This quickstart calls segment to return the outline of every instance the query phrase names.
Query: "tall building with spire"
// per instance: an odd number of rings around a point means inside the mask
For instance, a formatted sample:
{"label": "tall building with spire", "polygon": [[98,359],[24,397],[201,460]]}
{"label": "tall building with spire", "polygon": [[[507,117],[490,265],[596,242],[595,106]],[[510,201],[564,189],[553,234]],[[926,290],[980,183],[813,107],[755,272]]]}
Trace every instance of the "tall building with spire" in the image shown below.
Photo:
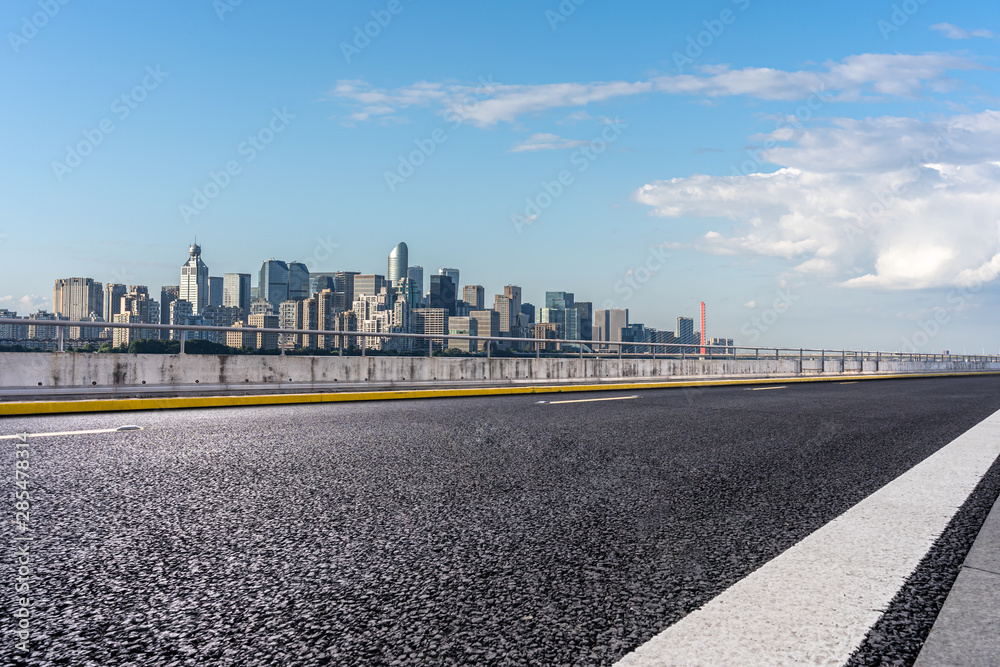
{"label": "tall building with spire", "polygon": [[405,242],[399,242],[393,249],[388,256],[387,278],[390,285],[394,287],[399,279],[407,277],[408,269],[408,248]]}
{"label": "tall building with spire", "polygon": [[209,270],[207,266],[201,259],[201,247],[195,243],[189,247],[189,260],[181,267],[180,290],[179,298],[192,303],[192,312],[196,315],[209,305]]}

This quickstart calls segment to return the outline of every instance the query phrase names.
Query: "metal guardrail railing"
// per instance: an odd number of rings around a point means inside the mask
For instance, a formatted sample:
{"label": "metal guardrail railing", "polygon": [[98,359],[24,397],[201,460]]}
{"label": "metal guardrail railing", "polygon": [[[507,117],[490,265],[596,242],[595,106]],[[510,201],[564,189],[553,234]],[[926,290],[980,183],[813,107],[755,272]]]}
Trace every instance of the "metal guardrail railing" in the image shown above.
{"label": "metal guardrail railing", "polygon": [[[339,342],[338,351],[344,355],[344,339],[361,339],[356,347],[364,357],[368,351],[368,339],[416,339],[429,341],[427,355],[434,356],[434,343],[441,342],[444,348],[450,340],[482,341],[506,344],[524,344],[529,349],[516,351],[541,357],[544,351],[545,356],[592,358],[616,357],[621,358],[737,359],[748,360],[772,359],[777,360],[819,361],[821,370],[828,359],[842,362],[889,361],[893,360],[938,361],[1000,362],[1000,355],[964,355],[799,348],[785,348],[750,346],[613,341],[495,336],[476,336],[438,333],[428,334],[272,328],[236,327],[139,323],[118,323],[0,318],[0,325],[47,327],[57,327],[57,350],[63,352],[65,348],[65,331],[67,327],[95,329],[116,328],[146,330],[189,331],[336,337]],[[577,347],[576,351],[542,349],[553,345]],[[486,344],[481,356],[492,357],[492,345]],[[185,353],[185,336],[180,336],[180,353]],[[280,346],[281,354],[285,353],[285,348]]]}

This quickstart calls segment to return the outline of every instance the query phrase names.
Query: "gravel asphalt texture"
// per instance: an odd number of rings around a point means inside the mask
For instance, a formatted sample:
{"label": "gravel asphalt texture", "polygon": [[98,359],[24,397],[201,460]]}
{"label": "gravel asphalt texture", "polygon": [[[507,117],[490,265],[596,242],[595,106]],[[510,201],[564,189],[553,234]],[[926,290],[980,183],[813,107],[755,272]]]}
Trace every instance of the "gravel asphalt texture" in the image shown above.
{"label": "gravel asphalt texture", "polygon": [[[31,440],[33,607],[31,650],[27,661],[15,656],[10,641],[16,567],[9,555],[0,564],[4,585],[0,663],[42,665],[601,665],[607,666],[1000,409],[1000,377],[979,377],[795,385],[760,392],[737,387],[640,391],[633,400],[553,405],[538,400],[573,400],[623,394],[540,395],[2,419],[2,433],[72,430],[138,424],[146,430],[102,435],[60,436]],[[7,444],[3,457],[3,554],[12,554],[14,446]]]}

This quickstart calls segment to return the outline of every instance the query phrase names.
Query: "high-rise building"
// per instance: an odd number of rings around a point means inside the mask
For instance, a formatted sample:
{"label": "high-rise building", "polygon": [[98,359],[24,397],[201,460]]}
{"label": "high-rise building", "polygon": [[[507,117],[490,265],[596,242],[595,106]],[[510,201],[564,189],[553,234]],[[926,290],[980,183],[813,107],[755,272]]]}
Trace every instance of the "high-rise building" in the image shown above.
{"label": "high-rise building", "polygon": [[405,242],[399,242],[393,249],[388,256],[387,279],[390,285],[395,286],[398,280],[407,276],[408,258],[408,249]]}
{"label": "high-rise building", "polygon": [[[160,324],[170,324],[170,304],[179,298],[180,286],[169,285],[167,286],[161,286],[160,295],[160,311],[161,313]],[[169,336],[161,336],[166,338]]]}
{"label": "high-rise building", "polygon": [[558,291],[546,291],[546,307],[542,309],[539,318],[539,323],[552,323],[560,325],[558,329],[558,337],[570,340],[577,340],[581,339],[580,324],[580,315],[578,310],[575,306],[573,293]]}
{"label": "high-rise building", "polygon": [[438,274],[438,275],[447,276],[451,279],[457,295],[459,290],[460,285],[459,278],[460,273],[458,269],[450,268],[440,268]]}
{"label": "high-rise building", "polygon": [[466,285],[463,289],[463,298],[470,310],[483,310],[485,305],[485,294],[484,287],[480,285]]}
{"label": "high-rise building", "polygon": [[499,331],[504,334],[510,335],[512,327],[516,325],[516,313],[514,309],[514,304],[511,298],[505,295],[496,294],[494,301],[494,311],[498,313],[499,319]]}
{"label": "high-rise building", "polygon": [[[279,320],[278,316],[266,314],[255,314],[246,319],[250,327],[265,329],[273,329],[278,328]],[[278,333],[260,332],[256,334],[255,349],[278,349]]]}
{"label": "high-rise building", "polygon": [[191,302],[194,314],[200,313],[203,308],[209,305],[209,269],[201,258],[201,248],[196,244],[192,244],[189,249],[189,259],[181,268],[180,290],[179,298]]}
{"label": "high-rise building", "polygon": [[574,305],[578,312],[580,324],[579,329],[579,338],[582,340],[593,340],[592,330],[593,318],[593,311],[592,302],[584,302],[576,301]]}
{"label": "high-rise building", "polygon": [[521,304],[521,314],[525,316],[528,325],[533,325],[536,321],[536,309],[534,305],[526,302]]}
{"label": "high-rise building", "polygon": [[602,342],[621,342],[621,332],[623,328],[628,326],[628,309],[604,309],[594,311],[591,340]]}
{"label": "high-rise building", "polygon": [[54,284],[53,293],[53,313],[67,317],[70,320],[83,321],[93,314],[103,315],[103,300],[104,296],[103,285],[90,278],[69,278],[65,279],[57,279]]}
{"label": "high-rise building", "polygon": [[[448,322],[449,334],[459,336],[478,336],[478,319],[470,317],[449,317]],[[449,338],[447,347],[461,350],[467,352],[477,352],[480,341],[464,339],[455,339]]]}
{"label": "high-rise building", "polygon": [[274,313],[278,313],[281,303],[289,299],[289,267],[284,261],[272,259],[264,261],[260,270],[258,282],[259,292],[258,298],[267,300],[272,305]]}
{"label": "high-rise building", "polygon": [[[510,301],[508,312],[509,323],[506,331],[510,331],[514,327],[518,327],[518,315],[521,311],[522,299],[522,288],[518,286],[506,285],[504,288],[504,294]],[[504,331],[503,315],[501,312],[501,331]]]}
{"label": "high-rise building", "polygon": [[407,277],[414,281],[417,287],[418,291],[421,295],[424,293],[424,274],[422,266],[409,266],[407,269]]}
{"label": "high-rise building", "polygon": [[[103,317],[104,309],[103,305],[104,293],[102,284],[90,278],[69,278],[55,280],[53,291],[53,309],[54,313],[72,321],[81,321],[90,320],[92,316]],[[95,338],[100,334],[100,329],[88,327],[83,330],[79,327],[70,327],[68,334],[70,339]]]}
{"label": "high-rise building", "polygon": [[[676,321],[676,337],[679,343],[686,345],[693,345],[699,342],[700,335],[696,335],[693,328],[693,318],[683,317],[678,317]],[[693,348],[690,348],[684,351],[691,352]]]}
{"label": "high-rise building", "polygon": [[[155,324],[160,322],[159,304],[150,299],[147,286],[134,285],[129,287],[129,292],[121,298],[120,312],[114,318],[113,322],[134,323],[154,323],[152,318],[155,317]],[[160,338],[158,330],[152,329],[137,329],[113,328],[113,346],[118,347],[128,346],[132,340]]]}
{"label": "high-rise building", "polygon": [[247,273],[225,273],[223,280],[223,292],[222,305],[230,307],[237,307],[242,309],[246,315],[250,313],[251,293],[251,275]]}
{"label": "high-rise building", "polygon": [[126,284],[108,283],[104,286],[103,313],[103,318],[105,322],[112,322],[114,315],[120,312],[121,298],[128,292]]}
{"label": "high-rise building", "polygon": [[[476,310],[471,312],[469,317],[477,321],[477,335],[483,336],[498,337],[500,334],[500,314],[495,310]],[[486,341],[478,341],[484,346]]]}
{"label": "high-rise building", "polygon": [[385,277],[377,274],[355,274],[353,277],[353,296],[355,301],[360,296],[377,296],[387,285]]}
{"label": "high-rise building", "polygon": [[[193,315],[193,305],[189,302],[183,299],[176,299],[170,303],[169,310],[169,324],[174,325],[188,325]],[[186,339],[191,339],[190,332],[176,329],[170,329],[170,340],[180,340],[182,336]]]}
{"label": "high-rise building", "polygon": [[336,272],[310,272],[309,283],[309,287],[310,297],[315,295],[325,289],[336,291]]}
{"label": "high-rise building", "polygon": [[344,295],[343,300],[344,304],[341,307],[345,310],[350,310],[353,304],[355,292],[354,281],[359,272],[355,271],[343,271],[335,273],[335,291],[340,294]]}
{"label": "high-rise building", "polygon": [[411,314],[411,327],[414,333],[443,336],[441,338],[425,339],[414,339],[414,349],[427,351],[429,341],[434,350],[443,350],[445,343],[445,337],[448,332],[448,326],[449,316],[447,310],[443,308],[429,308],[425,309],[412,309]]}
{"label": "high-rise building", "polygon": [[409,278],[400,278],[395,285],[395,291],[399,299],[401,299],[407,302],[407,307],[411,309],[417,307],[421,307],[421,296],[418,287],[414,281]]}
{"label": "high-rise building", "polygon": [[448,311],[449,316],[455,315],[456,301],[456,287],[451,277],[452,276],[440,274],[435,276],[431,276],[430,283],[430,307],[433,309],[442,308]]}
{"label": "high-rise building", "polygon": [[209,276],[209,301],[208,305],[213,306],[222,306],[224,298],[224,277],[215,277]]}
{"label": "high-rise building", "polygon": [[310,274],[308,269],[304,263],[296,262],[288,262],[288,293],[287,298],[291,300],[307,299],[310,295],[309,285],[310,281]]}

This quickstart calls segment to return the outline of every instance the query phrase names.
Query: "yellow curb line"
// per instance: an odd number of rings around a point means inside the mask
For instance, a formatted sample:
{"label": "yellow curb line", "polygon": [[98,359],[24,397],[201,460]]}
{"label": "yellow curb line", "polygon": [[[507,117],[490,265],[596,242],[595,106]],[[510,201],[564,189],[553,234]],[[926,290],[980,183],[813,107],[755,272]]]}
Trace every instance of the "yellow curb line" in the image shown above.
{"label": "yellow curb line", "polygon": [[720,386],[828,382],[840,382],[849,377],[854,380],[906,379],[1000,375],[1000,371],[973,371],[967,372],[818,377],[784,378],[761,378],[684,381],[660,381],[557,386],[553,385],[488,387],[456,389],[425,389],[295,394],[115,399],[93,399],[58,401],[0,402],[0,416],[77,413],[115,411],[152,410],[323,403],[389,400],[576,392],[663,389]]}

